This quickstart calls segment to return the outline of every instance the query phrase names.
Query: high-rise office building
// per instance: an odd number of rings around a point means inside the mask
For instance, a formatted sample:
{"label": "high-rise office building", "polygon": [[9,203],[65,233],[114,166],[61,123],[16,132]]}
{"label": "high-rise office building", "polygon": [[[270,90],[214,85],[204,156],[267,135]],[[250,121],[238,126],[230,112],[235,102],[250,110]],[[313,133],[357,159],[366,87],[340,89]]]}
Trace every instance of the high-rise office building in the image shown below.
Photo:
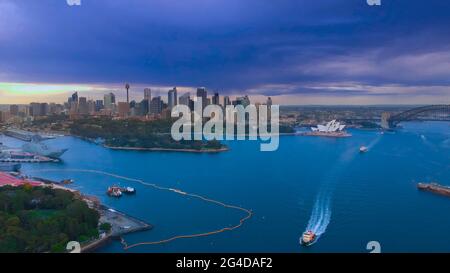
{"label": "high-rise office building", "polygon": [[76,92],[72,94],[71,99],[72,99],[71,102],[75,102],[78,103],[78,93]]}
{"label": "high-rise office building", "polygon": [[249,104],[250,106],[250,100],[248,96],[246,95],[243,97],[236,97],[236,99],[231,103],[235,106],[238,105],[242,105],[244,107],[248,106]]}
{"label": "high-rise office building", "polygon": [[95,114],[96,110],[96,102],[93,100],[91,99],[87,101],[87,107],[88,113],[92,115],[93,114]]}
{"label": "high-rise office building", "polygon": [[35,117],[40,116],[44,116],[48,114],[48,104],[46,103],[30,103],[30,115]]}
{"label": "high-rise office building", "polygon": [[190,94],[191,93],[187,92],[180,96],[179,100],[179,104],[182,105],[184,105],[189,106]]}
{"label": "high-rise office building", "polygon": [[220,105],[220,100],[219,93],[216,92],[213,96],[212,99],[212,104],[215,105]]}
{"label": "high-rise office building", "polygon": [[29,106],[30,111],[30,115],[34,117],[42,115],[40,114],[41,112],[40,103],[36,103],[32,102],[32,104],[31,102]]}
{"label": "high-rise office building", "polygon": [[73,113],[78,111],[78,94],[79,93],[75,92],[68,98],[69,108],[69,110]]}
{"label": "high-rise office building", "polygon": [[110,94],[105,94],[104,97],[104,107],[107,109],[112,109],[114,104],[115,104],[115,95],[112,93],[108,93]]}
{"label": "high-rise office building", "polygon": [[143,99],[140,103],[140,107],[141,113],[139,114],[143,115],[147,115],[149,112],[150,104],[147,99]]}
{"label": "high-rise office building", "polygon": [[10,111],[9,111],[12,116],[17,116],[19,113],[19,106],[17,105],[10,105]]}
{"label": "high-rise office building", "polygon": [[121,117],[123,118],[128,116],[130,111],[130,104],[126,102],[119,102],[118,105],[118,111],[119,117]]}
{"label": "high-rise office building", "polygon": [[152,100],[150,104],[150,114],[161,114],[163,107],[163,101],[162,101],[160,96],[152,98]]}
{"label": "high-rise office building", "polygon": [[171,90],[169,90],[168,95],[168,107],[170,111],[174,106],[176,106],[178,103],[177,92],[177,88],[175,87]]}
{"label": "high-rise office building", "polygon": [[152,92],[150,88],[145,88],[144,91],[144,99],[150,102],[151,100],[151,92]]}
{"label": "high-rise office building", "polygon": [[202,87],[201,88],[197,88],[197,97],[202,99],[202,105],[204,109],[207,105],[207,92],[206,88]]}
{"label": "high-rise office building", "polygon": [[224,103],[224,107],[228,105],[231,105],[231,101],[229,97],[230,96],[224,96],[223,103]]}
{"label": "high-rise office building", "polygon": [[103,100],[96,100],[95,103],[95,111],[98,112],[103,109],[104,109],[104,105]]}
{"label": "high-rise office building", "polygon": [[86,97],[81,97],[79,98],[78,107],[78,113],[81,114],[85,115],[88,114],[88,108],[87,101]]}

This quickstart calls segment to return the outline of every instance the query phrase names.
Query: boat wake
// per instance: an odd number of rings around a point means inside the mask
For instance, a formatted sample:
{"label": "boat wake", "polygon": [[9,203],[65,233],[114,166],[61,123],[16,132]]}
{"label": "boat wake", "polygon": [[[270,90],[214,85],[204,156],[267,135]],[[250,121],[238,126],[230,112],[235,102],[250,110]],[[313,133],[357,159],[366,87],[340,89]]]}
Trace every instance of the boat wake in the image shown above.
{"label": "boat wake", "polygon": [[[306,232],[309,231],[313,232],[315,236],[315,241],[308,245],[311,245],[317,242],[321,235],[325,233],[331,220],[332,213],[331,206],[332,196],[336,185],[339,179],[352,161],[355,159],[358,154],[358,149],[347,149],[339,158],[329,173],[327,173],[322,182],[322,186],[313,208],[308,224],[306,228]],[[381,134],[369,143],[368,148],[370,149],[377,145],[381,138]],[[300,237],[300,242],[303,240]]]}
{"label": "boat wake", "polygon": [[316,236],[316,242],[322,234],[324,234],[330,222],[331,218],[331,199],[329,195],[328,197],[322,198],[319,197],[316,201],[315,205],[312,212],[311,217],[308,223],[307,231],[312,231]]}
{"label": "boat wake", "polygon": [[374,146],[378,144],[378,142],[382,139],[382,135],[378,135],[374,140],[369,143],[367,147],[368,147],[369,150],[371,150]]}

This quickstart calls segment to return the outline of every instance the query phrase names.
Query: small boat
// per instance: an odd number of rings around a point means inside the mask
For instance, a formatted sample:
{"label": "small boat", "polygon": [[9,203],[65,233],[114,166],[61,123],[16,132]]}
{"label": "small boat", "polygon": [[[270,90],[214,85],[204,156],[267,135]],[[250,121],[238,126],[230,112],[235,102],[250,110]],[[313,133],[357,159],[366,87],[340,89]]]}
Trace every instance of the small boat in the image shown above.
{"label": "small boat", "polygon": [[361,146],[359,150],[361,152],[359,153],[364,153],[368,152],[368,148],[365,146]]}
{"label": "small boat", "polygon": [[122,192],[120,188],[115,186],[111,186],[113,187],[109,187],[107,191],[108,196],[113,197],[120,197],[122,196]]}
{"label": "small boat", "polygon": [[122,188],[121,191],[126,194],[135,194],[136,192],[135,188],[129,187],[124,187],[126,188]]}
{"label": "small boat", "polygon": [[66,185],[74,183],[74,180],[72,179],[65,179],[61,181],[61,185],[62,184]]}
{"label": "small boat", "polygon": [[308,246],[312,245],[315,241],[316,237],[316,234],[314,232],[310,231],[305,231],[302,236],[300,244],[301,243],[303,245]]}

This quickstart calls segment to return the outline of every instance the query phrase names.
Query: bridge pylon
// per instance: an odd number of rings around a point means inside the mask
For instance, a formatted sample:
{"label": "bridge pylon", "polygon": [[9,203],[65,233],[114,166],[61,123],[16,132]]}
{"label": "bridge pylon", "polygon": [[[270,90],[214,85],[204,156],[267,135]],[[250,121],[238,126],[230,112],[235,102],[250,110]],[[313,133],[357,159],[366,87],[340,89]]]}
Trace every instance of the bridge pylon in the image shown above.
{"label": "bridge pylon", "polygon": [[390,120],[391,116],[391,113],[387,112],[383,112],[381,116],[381,127],[386,130],[391,129],[392,127]]}

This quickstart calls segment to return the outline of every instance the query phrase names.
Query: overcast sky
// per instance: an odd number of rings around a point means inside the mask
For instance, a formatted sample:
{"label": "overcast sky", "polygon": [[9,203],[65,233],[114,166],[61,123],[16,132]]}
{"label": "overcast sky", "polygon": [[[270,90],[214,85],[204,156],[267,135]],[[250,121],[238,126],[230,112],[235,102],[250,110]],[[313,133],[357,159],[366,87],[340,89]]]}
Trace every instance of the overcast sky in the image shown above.
{"label": "overcast sky", "polygon": [[199,86],[205,86],[212,92],[217,90],[222,94],[247,94],[263,100],[265,96],[273,96],[276,103],[284,104],[369,104],[392,103],[450,103],[450,0],[383,0],[380,7],[368,6],[365,0],[91,0],[82,0],[82,6],[68,6],[65,0],[0,0],[0,103],[14,103],[36,101],[63,101],[71,91],[77,90],[89,97],[96,98],[111,90],[122,96],[124,82],[130,82],[134,98],[141,99],[144,87],[148,86],[164,95],[171,86],[178,86],[185,92]]}

